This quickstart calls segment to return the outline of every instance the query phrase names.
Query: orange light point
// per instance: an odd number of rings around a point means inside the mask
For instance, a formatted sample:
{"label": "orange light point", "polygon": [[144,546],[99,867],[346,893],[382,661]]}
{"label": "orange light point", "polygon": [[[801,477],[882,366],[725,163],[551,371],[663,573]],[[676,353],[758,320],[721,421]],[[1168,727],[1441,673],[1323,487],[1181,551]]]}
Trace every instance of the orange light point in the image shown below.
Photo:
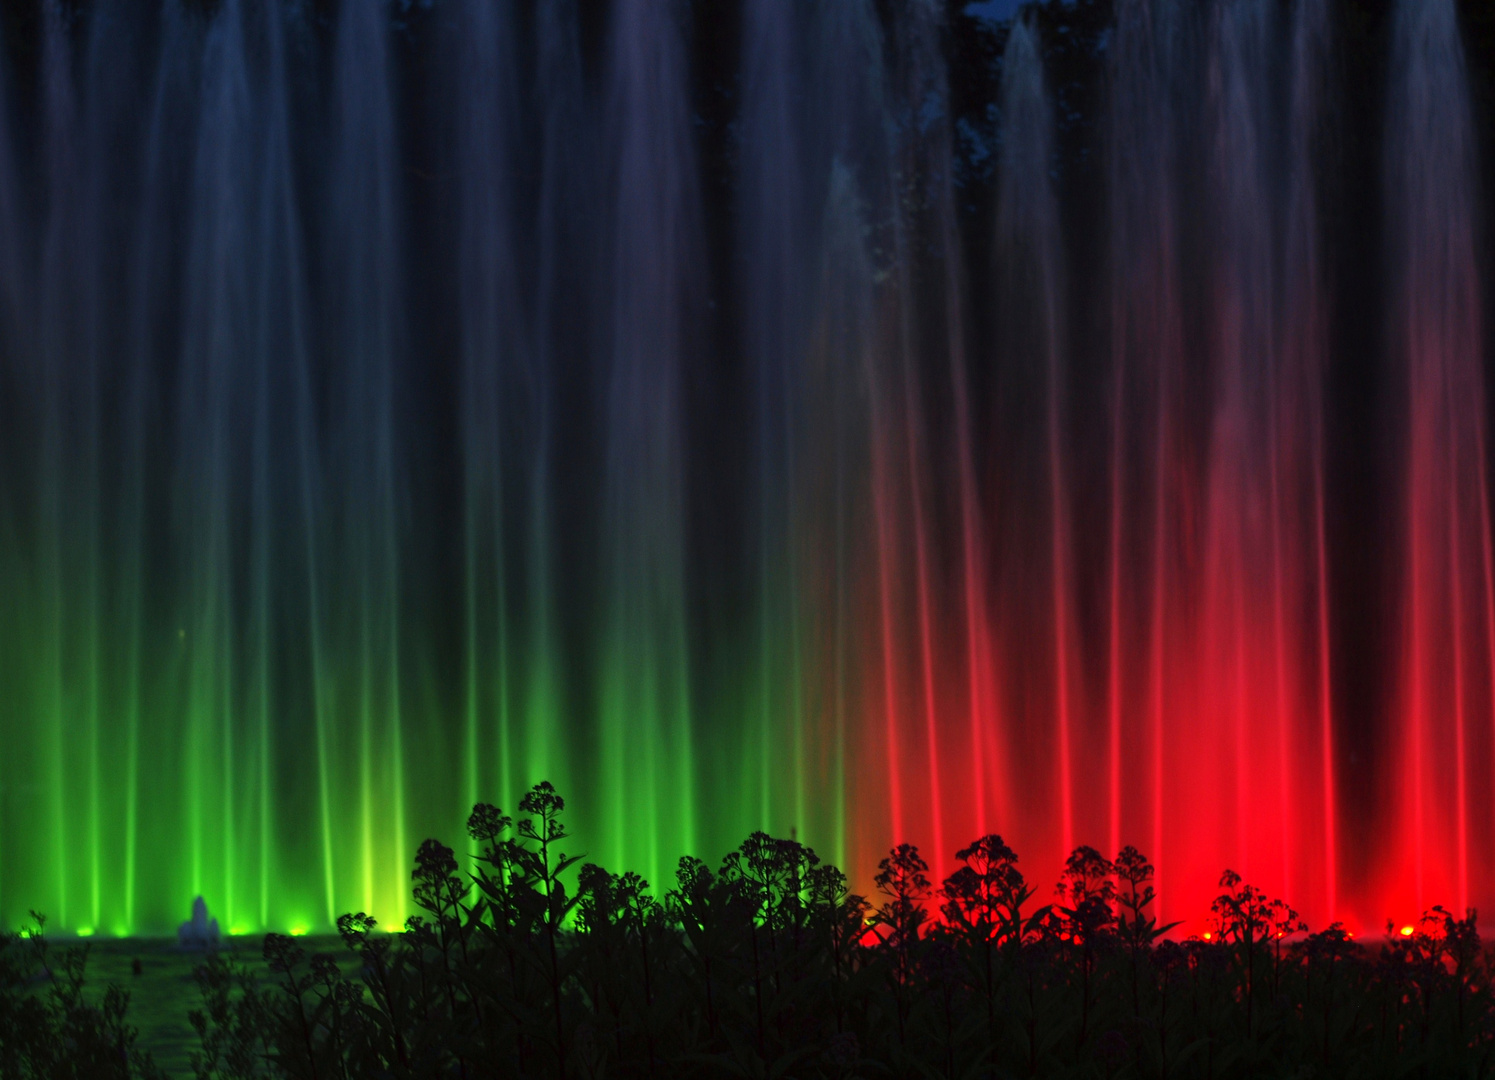
{"label": "orange light point", "polygon": [[1402,927],[1399,932],[1403,937],[1409,937],[1413,935],[1414,929],[1412,926],[1408,925]]}

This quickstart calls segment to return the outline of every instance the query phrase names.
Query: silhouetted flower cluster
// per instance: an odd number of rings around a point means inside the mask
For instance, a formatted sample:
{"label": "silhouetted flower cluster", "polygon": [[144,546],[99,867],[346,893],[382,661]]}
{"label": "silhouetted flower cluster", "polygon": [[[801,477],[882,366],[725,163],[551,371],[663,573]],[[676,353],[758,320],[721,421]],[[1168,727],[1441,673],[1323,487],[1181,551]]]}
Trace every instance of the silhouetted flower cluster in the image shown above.
{"label": "silhouetted flower cluster", "polygon": [[[1432,908],[1409,935],[1388,933],[1384,944],[1361,946],[1338,924],[1314,934],[1287,904],[1224,872],[1208,938],[1177,939],[1152,915],[1154,867],[1132,846],[1110,859],[1091,847],[1076,848],[1047,904],[1019,870],[1017,854],[997,835],[982,836],[958,852],[959,869],[936,886],[917,847],[899,844],[880,864],[872,898],[851,893],[844,875],[802,844],[754,832],[715,869],[693,856],[680,859],[673,884],[659,891],[635,873],[616,873],[564,853],[563,798],[544,782],[523,798],[514,819],[488,804],[474,807],[467,828],[476,849],[469,866],[438,840],[420,845],[411,879],[419,914],[389,935],[364,913],[342,915],[337,927],[348,956],[313,952],[287,936],[267,934],[259,972],[228,956],[211,956],[196,974],[204,1005],[190,1017],[201,1042],[193,1063],[199,1078],[500,1077],[1006,1077],[1478,1076],[1495,1067],[1495,962],[1479,940],[1474,917]],[[98,1009],[82,997],[83,949],[52,966],[41,935],[0,940],[0,1076],[159,1076],[123,1021],[125,996],[113,989]]]}
{"label": "silhouetted flower cluster", "polygon": [[109,985],[101,997],[91,1000],[85,993],[88,948],[52,949],[43,934],[45,917],[32,911],[33,928],[25,935],[0,931],[0,1077],[4,1080],[110,1080],[130,1078],[165,1080],[149,1054],[136,1047],[137,1033],[125,1020],[130,995],[118,986]]}

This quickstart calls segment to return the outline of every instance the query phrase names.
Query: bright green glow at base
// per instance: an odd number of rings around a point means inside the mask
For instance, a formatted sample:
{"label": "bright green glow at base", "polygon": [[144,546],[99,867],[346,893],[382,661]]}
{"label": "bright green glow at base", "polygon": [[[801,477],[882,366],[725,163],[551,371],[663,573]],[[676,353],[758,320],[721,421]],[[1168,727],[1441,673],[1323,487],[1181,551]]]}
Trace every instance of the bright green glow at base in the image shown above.
{"label": "bright green glow at base", "polygon": [[82,927],[78,927],[75,932],[77,937],[90,937],[94,936],[95,932],[94,928],[90,926],[84,926]]}
{"label": "bright green glow at base", "polygon": [[[219,581],[194,620],[184,611],[85,648],[93,627],[66,617],[72,602],[63,589],[54,634],[27,635],[16,630],[48,591],[29,578],[30,593],[0,598],[12,660],[0,660],[21,692],[0,704],[0,726],[11,746],[0,759],[0,925],[24,925],[28,909],[42,911],[58,932],[169,935],[189,916],[195,894],[234,937],[276,930],[329,931],[342,912],[369,911],[391,933],[411,914],[410,871],[418,842],[432,836],[466,854],[465,821],[473,798],[517,817],[519,797],[539,779],[550,779],[567,799],[565,853],[644,875],[658,893],[672,887],[677,858],[688,852],[714,862],[755,828],[801,838],[838,864],[845,856],[841,790],[818,790],[805,779],[814,733],[829,727],[806,713],[810,679],[773,655],[774,676],[764,679],[751,659],[737,673],[690,672],[681,584],[666,572],[656,593],[635,588],[621,566],[590,671],[579,671],[548,628],[504,627],[516,660],[501,666],[490,597],[476,597],[477,648],[450,656],[429,639],[430,613],[407,613],[398,635],[385,609],[369,653],[361,648],[362,618],[340,620],[350,606],[328,589],[301,589],[302,652],[273,666],[265,629],[251,625],[241,635],[221,613],[230,585]],[[80,665],[98,665],[98,695],[72,679]],[[293,602],[281,593],[273,602],[251,605],[249,622]],[[840,760],[836,747],[822,747],[821,759]]]}
{"label": "bright green glow at base", "polygon": [[[192,131],[192,143],[133,148],[119,159],[186,182],[114,211],[71,200],[113,185],[36,168],[48,209],[22,249],[58,251],[35,266],[33,324],[2,343],[24,424],[0,517],[0,925],[22,925],[33,908],[60,932],[170,935],[200,896],[230,934],[327,931],[341,912],[373,911],[392,933],[412,911],[410,871],[417,844],[432,836],[464,852],[466,814],[481,799],[512,815],[532,784],[549,779],[567,799],[565,853],[645,875],[662,894],[684,853],[715,861],[754,828],[799,837],[839,864],[846,860],[847,733],[857,712],[842,644],[834,668],[799,659],[817,641],[848,638],[852,609],[838,599],[835,625],[815,625],[795,595],[813,575],[774,544],[764,546],[762,619],[713,613],[714,648],[700,647],[704,574],[694,573],[685,402],[695,354],[660,328],[695,323],[680,290],[700,269],[684,261],[663,278],[657,254],[700,228],[677,199],[625,217],[609,346],[616,355],[589,358],[644,392],[599,394],[594,491],[562,450],[564,396],[545,397],[531,376],[569,371],[570,357],[525,355],[574,298],[558,295],[545,319],[481,290],[512,271],[516,253],[483,230],[509,199],[505,182],[466,185],[457,210],[475,243],[453,312],[456,359],[432,354],[404,293],[402,158],[385,60],[368,51],[340,90],[341,135],[326,163],[338,212],[304,218],[283,80],[257,68],[240,40],[203,72],[203,92],[161,131]],[[653,120],[627,129],[654,166],[631,173],[622,204],[641,208],[696,170],[650,133]],[[652,69],[622,83],[654,86],[657,100],[633,106],[691,138],[685,96],[657,83]],[[449,364],[454,400],[406,402],[410,378]],[[65,144],[94,145],[88,107],[75,118],[34,117]],[[327,295],[308,287],[309,266],[327,271]],[[196,69],[163,45],[163,70]],[[368,19],[376,4],[340,8]]]}

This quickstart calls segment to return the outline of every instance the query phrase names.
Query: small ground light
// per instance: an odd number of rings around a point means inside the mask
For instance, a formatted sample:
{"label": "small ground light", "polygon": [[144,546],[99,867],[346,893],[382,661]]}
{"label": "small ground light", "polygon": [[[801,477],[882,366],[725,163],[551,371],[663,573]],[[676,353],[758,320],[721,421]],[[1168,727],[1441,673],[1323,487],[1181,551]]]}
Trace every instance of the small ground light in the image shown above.
{"label": "small ground light", "polygon": [[1408,925],[1402,927],[1399,932],[1403,937],[1409,937],[1413,935],[1414,929],[1412,926]]}
{"label": "small ground light", "polygon": [[290,929],[288,933],[292,936],[304,936],[308,933],[308,929],[303,926],[298,926]]}
{"label": "small ground light", "polygon": [[1212,939],[1212,932],[1206,931],[1201,934],[1203,940],[1208,941]]}
{"label": "small ground light", "polygon": [[95,931],[93,927],[79,927],[76,931],[76,935],[79,937],[90,937],[94,935]]}

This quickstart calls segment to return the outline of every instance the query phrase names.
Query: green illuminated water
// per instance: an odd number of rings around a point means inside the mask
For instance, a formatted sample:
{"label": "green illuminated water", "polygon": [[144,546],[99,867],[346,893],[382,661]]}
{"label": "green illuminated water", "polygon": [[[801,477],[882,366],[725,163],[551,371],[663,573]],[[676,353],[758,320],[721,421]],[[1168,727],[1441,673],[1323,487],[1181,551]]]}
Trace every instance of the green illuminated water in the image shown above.
{"label": "green illuminated water", "polygon": [[[871,278],[857,234],[862,195],[757,206],[744,227],[787,238],[829,212],[851,245],[822,259],[809,239],[758,249],[748,304],[765,307],[799,289],[825,294],[796,308],[757,346],[760,365],[783,373],[759,403],[765,413],[810,401],[793,420],[766,422],[751,439],[757,527],[703,518],[700,445],[731,455],[732,433],[709,431],[692,412],[709,300],[699,285],[707,262],[683,29],[652,2],[621,0],[610,18],[602,65],[588,74],[575,6],[544,5],[531,25],[501,5],[453,0],[429,45],[443,60],[425,88],[437,120],[414,126],[403,90],[411,55],[378,4],[345,4],[333,23],[312,25],[276,6],[226,0],[211,16],[169,0],[147,16],[127,0],[100,0],[75,22],[49,1],[39,34],[39,93],[0,111],[0,454],[0,922],[20,926],[34,908],[59,929],[106,936],[170,933],[200,893],[227,932],[323,928],[348,909],[396,923],[408,913],[410,857],[426,835],[457,843],[472,803],[491,800],[510,813],[533,782],[549,778],[570,800],[571,849],[667,886],[680,853],[721,854],[754,827],[799,835],[839,862],[848,857],[848,748],[863,639],[849,596],[859,580],[831,549],[849,544],[862,404],[841,382],[861,371]],[[875,113],[872,89],[831,78],[835,57],[865,48],[866,15],[766,21],[749,36],[766,72],[748,95],[760,174],[830,175],[832,146],[786,153],[847,115]],[[826,40],[826,107],[805,121],[786,119],[778,78],[791,70],[799,21]],[[833,468],[800,469],[805,440],[821,440]],[[838,598],[819,621],[796,594]],[[788,526],[813,518],[811,540]],[[823,286],[802,272],[824,262]]]}

